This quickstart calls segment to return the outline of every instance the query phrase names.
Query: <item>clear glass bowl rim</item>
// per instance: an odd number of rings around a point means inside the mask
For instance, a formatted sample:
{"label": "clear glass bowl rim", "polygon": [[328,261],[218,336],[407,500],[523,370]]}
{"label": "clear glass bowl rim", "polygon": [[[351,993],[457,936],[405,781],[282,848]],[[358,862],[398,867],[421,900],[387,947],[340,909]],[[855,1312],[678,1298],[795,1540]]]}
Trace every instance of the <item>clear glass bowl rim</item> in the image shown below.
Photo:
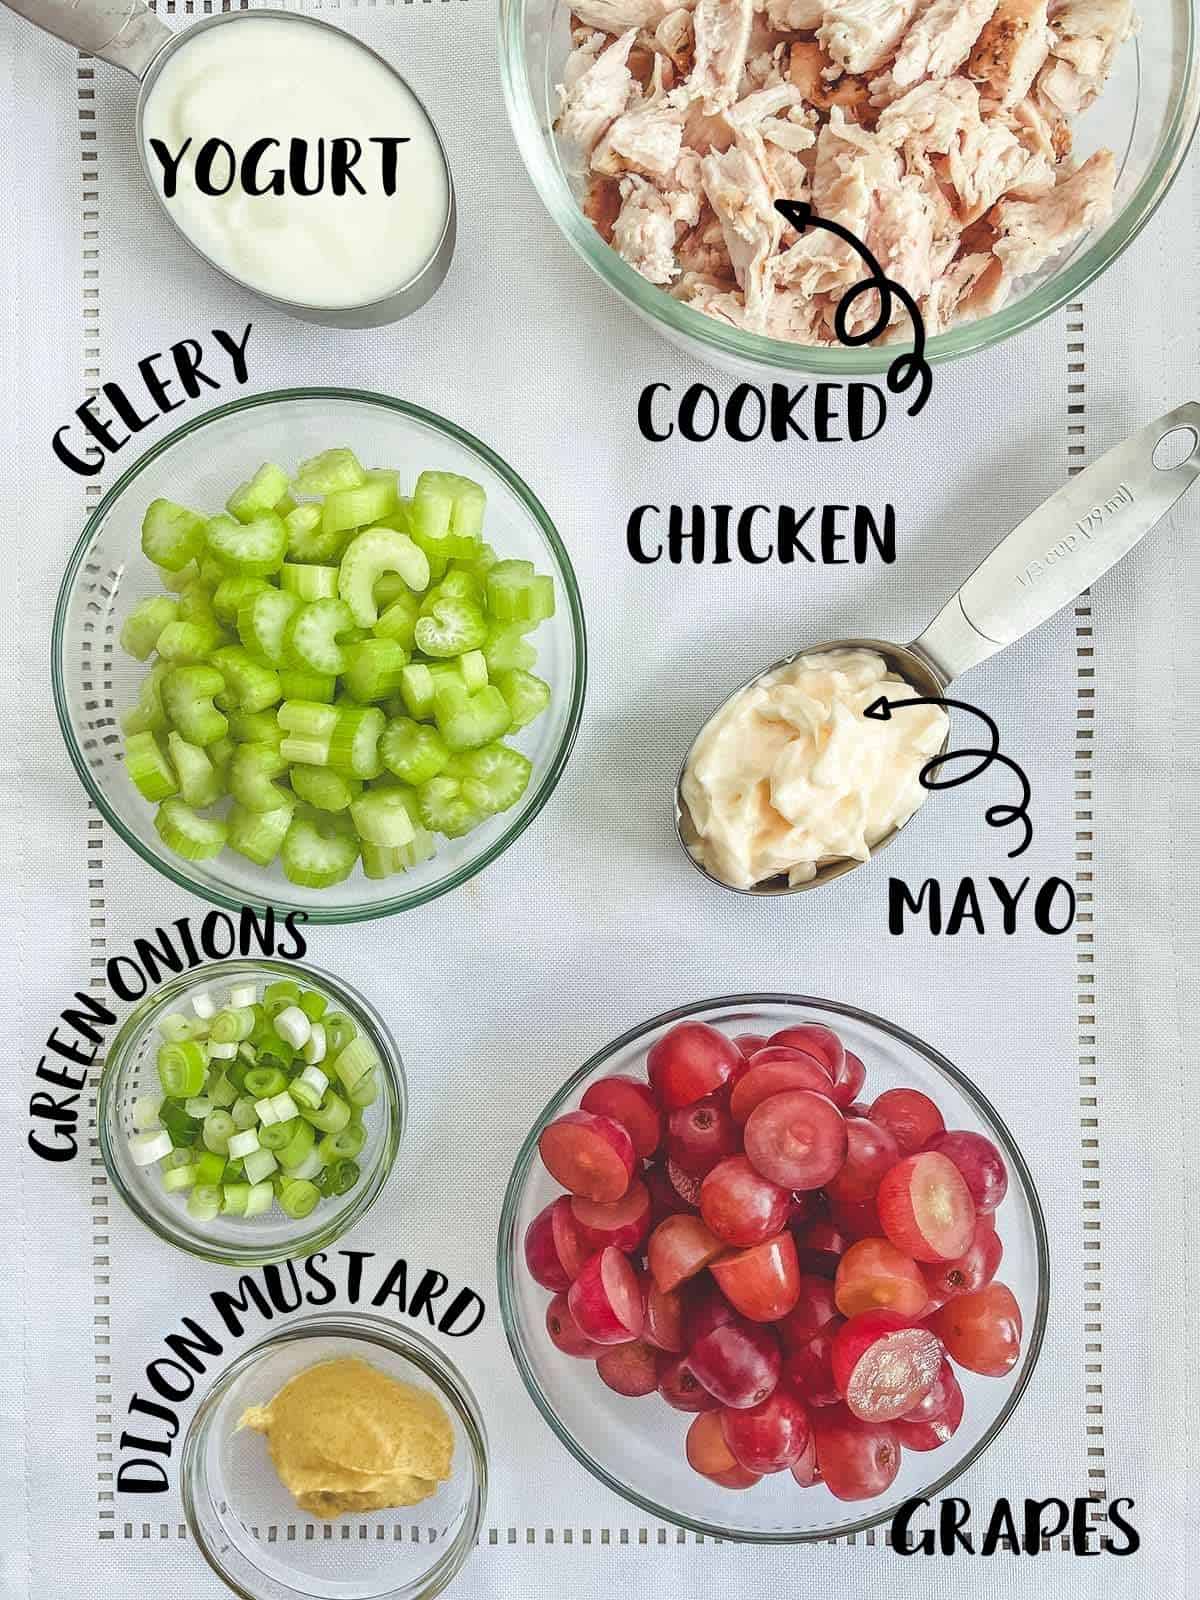
{"label": "clear glass bowl rim", "polygon": [[[254,1268],[304,1257],[331,1244],[365,1216],[378,1197],[395,1163],[407,1122],[407,1084],[400,1052],[386,1024],[369,1001],[349,984],[315,965],[292,961],[247,958],[204,964],[183,973],[144,998],[129,1014],[114,1037],[101,1069],[96,1110],[97,1134],[106,1174],[127,1207],[160,1239],[196,1257],[232,1267]],[[301,982],[306,978],[326,990],[372,1038],[390,1087],[386,1099],[392,1108],[372,1172],[361,1178],[353,1205],[306,1233],[266,1248],[249,1245],[244,1249],[204,1244],[170,1230],[126,1185],[112,1148],[107,1121],[108,1108],[134,1047],[145,1031],[152,1012],[201,983],[218,984],[247,974],[264,972]]]}
{"label": "clear glass bowl rim", "polygon": [[571,1075],[543,1109],[520,1148],[505,1194],[498,1231],[497,1275],[502,1322],[509,1347],[529,1395],[562,1444],[592,1474],[616,1494],[663,1521],[702,1534],[742,1543],[787,1544],[819,1542],[861,1532],[889,1520],[895,1508],[819,1530],[749,1532],[736,1530],[670,1510],[618,1480],[588,1454],[569,1433],[544,1394],[527,1359],[516,1322],[514,1276],[520,1244],[510,1249],[516,1215],[542,1127],[565,1107],[572,1107],[577,1092],[588,1077],[621,1051],[663,1027],[702,1013],[728,1009],[779,1006],[832,1013],[878,1029],[913,1050],[952,1082],[996,1135],[1028,1206],[1036,1245],[1038,1286],[1036,1307],[1018,1378],[991,1426],[955,1466],[921,1492],[932,1500],[967,1470],[995,1440],[1014,1412],[1032,1376],[1042,1347],[1048,1315],[1050,1259],[1045,1219],[1032,1175],[1010,1131],[985,1095],[958,1067],[915,1035],[859,1007],[822,998],[775,992],[759,992],[718,996],[668,1010],[628,1030],[595,1053]]}
{"label": "clear glass bowl rim", "polygon": [[[71,761],[91,800],[126,844],[154,869],[205,901],[238,912],[245,904],[303,913],[311,923],[332,925],[368,921],[424,905],[471,879],[503,854],[537,817],[553,793],[565,769],[578,733],[587,685],[586,632],[578,583],[568,552],[551,518],[529,486],[499,455],[465,429],[424,407],[371,391],[321,386],[273,390],[232,400],[191,419],[145,451],[115,482],[91,513],[64,571],[56,604],[51,635],[51,677],[56,713]],[[94,780],[77,740],[67,703],[64,656],[68,613],[78,572],[105,517],[146,466],[170,448],[206,426],[242,412],[273,404],[313,400],[350,401],[389,410],[439,431],[482,458],[510,488],[539,529],[555,556],[569,613],[574,655],[574,677],[563,735],[528,807],[478,856],[421,889],[362,904],[332,907],[300,906],[282,897],[244,900],[191,876],[183,862],[151,847],[130,830]]]}
{"label": "clear glass bowl rim", "polygon": [[[498,26],[502,86],[510,124],[532,184],[554,221],[586,264],[635,309],[673,336],[681,335],[725,358],[775,369],[840,379],[881,374],[912,345],[904,340],[878,347],[830,348],[804,346],[727,326],[687,306],[648,281],[608,246],[583,214],[547,147],[528,88],[522,22],[532,0],[500,0]],[[1085,250],[1038,288],[988,316],[927,339],[924,358],[932,364],[983,351],[1035,325],[1075,297],[1113,263],[1149,221],[1168,192],[1185,159],[1200,119],[1200,60],[1197,53],[1197,15],[1194,1],[1187,7],[1186,65],[1180,94],[1171,107],[1157,157],[1122,208]]]}
{"label": "clear glass bowl rim", "polygon": [[212,1418],[227,1390],[266,1350],[314,1337],[354,1337],[385,1348],[418,1368],[453,1406],[469,1442],[473,1475],[472,1506],[454,1542],[427,1576],[434,1584],[422,1590],[421,1600],[431,1600],[453,1580],[474,1548],[487,1500],[489,1462],[486,1429],[473,1391],[454,1363],[429,1340],[411,1328],[403,1328],[369,1312],[319,1313],[304,1317],[264,1337],[244,1352],[216,1379],[194,1413],[185,1438],[181,1461],[181,1490],[186,1521],[192,1537],[211,1570],[242,1600],[260,1600],[253,1592],[241,1586],[222,1565],[201,1530],[196,1511],[195,1488],[203,1444]]}

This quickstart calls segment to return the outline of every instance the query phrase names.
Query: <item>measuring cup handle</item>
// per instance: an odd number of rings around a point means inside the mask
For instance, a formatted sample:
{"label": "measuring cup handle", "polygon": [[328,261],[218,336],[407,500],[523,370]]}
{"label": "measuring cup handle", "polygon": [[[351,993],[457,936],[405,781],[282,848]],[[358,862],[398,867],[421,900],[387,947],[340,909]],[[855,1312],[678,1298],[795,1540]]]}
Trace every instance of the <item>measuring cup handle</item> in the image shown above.
{"label": "measuring cup handle", "polygon": [[[1150,424],[1088,466],[1008,534],[972,574],[912,646],[950,680],[1020,638],[1053,615],[1127,554],[1164,516],[1200,474],[1200,402],[1188,402]],[[1154,464],[1155,450],[1168,434],[1179,430],[1191,433],[1191,449],[1178,465],[1161,468]]]}
{"label": "measuring cup handle", "polygon": [[41,28],[80,50],[124,69],[140,80],[162,46],[173,36],[171,30],[151,12],[142,0],[0,0],[7,7]]}

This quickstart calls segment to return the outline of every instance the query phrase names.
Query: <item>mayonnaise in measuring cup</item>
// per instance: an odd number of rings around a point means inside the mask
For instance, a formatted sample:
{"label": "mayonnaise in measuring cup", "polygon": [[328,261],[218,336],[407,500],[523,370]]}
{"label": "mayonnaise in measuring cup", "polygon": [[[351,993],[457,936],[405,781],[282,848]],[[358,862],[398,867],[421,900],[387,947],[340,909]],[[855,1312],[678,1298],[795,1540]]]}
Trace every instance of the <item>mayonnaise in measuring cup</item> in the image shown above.
{"label": "mayonnaise in measuring cup", "polygon": [[[388,67],[346,34],[297,19],[248,16],[199,31],[172,51],[150,91],[142,119],[147,162],[165,204],[183,233],[225,271],[261,293],[299,305],[329,310],[371,304],[410,282],[435,253],[447,221],[451,191],[444,157],[430,121],[416,98]],[[257,164],[256,186],[266,186],[275,168],[283,172],[282,193],[249,194],[236,178],[225,194],[209,195],[196,182],[195,160],[208,139],[225,140],[239,163],[256,140],[278,140]],[[364,153],[353,170],[367,192],[333,193],[330,149],[334,140],[356,140]],[[317,181],[319,140],[325,139],[325,181],[318,193],[300,194],[288,179],[291,140],[307,141],[307,184]],[[192,141],[179,165],[175,197],[164,194],[164,166],[149,144],[160,139],[174,157],[189,137]],[[383,151],[371,138],[408,140],[396,148],[395,194],[384,194]],[[221,187],[230,171],[230,159],[218,152],[205,183]]]}
{"label": "mayonnaise in measuring cup", "polygon": [[949,725],[940,706],[914,705],[885,721],[865,719],[861,712],[893,683],[901,682],[878,653],[862,650],[841,650],[802,656],[761,678],[727,703],[702,730],[688,761],[680,787],[698,837],[690,847],[699,864],[720,881],[743,890],[783,873],[792,885],[812,880],[820,864],[842,859],[868,860],[870,848],[908,820],[927,797],[918,777],[927,760],[941,750]]}

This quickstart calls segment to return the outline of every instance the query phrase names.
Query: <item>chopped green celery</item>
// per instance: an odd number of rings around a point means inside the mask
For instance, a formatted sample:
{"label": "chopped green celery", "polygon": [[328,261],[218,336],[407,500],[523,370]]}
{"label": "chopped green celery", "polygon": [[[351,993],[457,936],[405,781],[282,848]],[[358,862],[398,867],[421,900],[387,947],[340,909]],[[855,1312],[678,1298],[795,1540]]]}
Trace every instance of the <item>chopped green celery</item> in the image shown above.
{"label": "chopped green celery", "polygon": [[277,716],[278,724],[286,734],[321,740],[328,744],[336,727],[340,714],[339,708],[320,702],[288,699],[278,707]]}
{"label": "chopped green celery", "polygon": [[232,711],[229,717],[229,735],[234,744],[270,744],[278,747],[283,737],[275,709],[269,708],[258,712]]}
{"label": "chopped green celery", "polygon": [[494,679],[499,673],[509,670],[529,670],[536,664],[537,651],[525,636],[521,628],[510,624],[494,625],[489,626],[488,636],[481,648],[489,673]]}
{"label": "chopped green celery", "polygon": [[310,888],[329,887],[344,880],[352,870],[358,858],[358,839],[348,818],[339,813],[304,812],[296,815],[290,825],[282,845],[281,860],[284,873],[289,881]]}
{"label": "chopped green celery", "polygon": [[480,747],[501,737],[511,726],[511,713],[499,689],[493,683],[471,693],[463,684],[444,679],[435,690],[435,717],[438,730],[452,752]]}
{"label": "chopped green celery", "polygon": [[253,522],[239,523],[229,516],[213,517],[206,525],[207,547],[236,574],[265,577],[279,570],[282,565],[287,545],[287,533],[282,519],[272,511],[261,513]]}
{"label": "chopped green celery", "polygon": [[395,718],[388,722],[380,741],[379,753],[385,767],[405,783],[415,787],[442,772],[450,761],[450,751],[435,728],[408,718]]}
{"label": "chopped green celery", "polygon": [[284,469],[272,463],[266,463],[259,467],[252,478],[238,487],[226,502],[226,508],[237,521],[247,524],[253,521],[264,511],[274,511],[287,494],[289,479]]}
{"label": "chopped green celery", "polygon": [[350,814],[360,839],[368,844],[394,849],[410,843],[414,836],[414,827],[401,791],[393,789],[373,789],[359,796],[350,805]]}
{"label": "chopped green celery", "polygon": [[124,755],[126,770],[130,779],[145,799],[153,802],[162,801],[179,792],[180,784],[166,752],[153,732],[144,731],[126,736]]}
{"label": "chopped green celery", "polygon": [[284,635],[287,624],[301,603],[297,595],[271,587],[265,587],[246,599],[238,609],[236,621],[239,636],[245,649],[254,657],[276,668],[285,663]]}
{"label": "chopped green celery", "polygon": [[160,498],[152,501],[144,516],[141,533],[141,548],[146,557],[157,566],[171,572],[180,572],[199,557],[204,548],[206,523],[205,518],[175,503]]}
{"label": "chopped green celery", "polygon": [[140,684],[137,704],[121,716],[120,723],[121,729],[127,735],[143,732],[159,732],[167,730],[168,722],[162,699],[162,683],[169,669],[165,663],[159,662],[154,665]]}
{"label": "chopped green celery", "polygon": [[407,593],[392,600],[381,613],[373,628],[376,637],[393,640],[409,651],[413,649],[415,641],[415,627],[418,615],[418,603],[414,595]]}
{"label": "chopped green celery", "polygon": [[398,502],[395,477],[384,476],[369,479],[360,486],[331,492],[325,500],[322,510],[322,530],[327,534],[339,533],[372,525],[396,509]]}
{"label": "chopped green celery", "polygon": [[498,557],[492,546],[485,543],[479,545],[474,555],[468,558],[455,558],[449,563],[448,572],[464,571],[473,575],[482,583],[491,567],[496,564]]}
{"label": "chopped green celery", "polygon": [[436,844],[433,834],[421,824],[414,827],[413,839],[409,844],[392,848],[367,844],[364,840],[361,846],[361,856],[364,875],[372,879],[381,879],[410,870],[433,857],[436,852]]}
{"label": "chopped green celery", "polygon": [[178,593],[199,575],[199,564],[195,561],[190,561],[181,568],[174,571],[162,566],[157,567],[157,574],[162,587],[169,591]]}
{"label": "chopped green celery", "polygon": [[321,811],[335,812],[346,810],[362,788],[361,782],[326,767],[297,763],[290,768],[290,781],[293,791],[300,800]]}
{"label": "chopped green celery", "polygon": [[295,802],[290,798],[273,811],[254,811],[239,804],[232,806],[226,818],[229,847],[261,867],[266,866],[275,860],[281,848],[295,810]]}
{"label": "chopped green celery", "polygon": [[289,665],[318,673],[337,676],[344,672],[346,663],[345,653],[337,638],[355,628],[355,619],[350,608],[343,599],[325,598],[302,605],[289,620],[283,637]]}
{"label": "chopped green celery", "polygon": [[171,668],[164,676],[161,684],[162,704],[167,718],[188,742],[206,746],[225,736],[229,727],[227,719],[213,704],[213,697],[224,689],[224,679],[217,669],[208,665],[185,665]]}
{"label": "chopped green celery", "polygon": [[526,627],[533,626],[554,614],[555,605],[553,579],[535,573],[532,563],[521,560],[504,560],[496,563],[488,572],[486,582],[487,609],[490,616],[498,622],[519,623]]}
{"label": "chopped green celery", "polygon": [[215,555],[207,551],[201,558],[198,567],[198,580],[211,594],[225,577],[229,575],[226,565]]}
{"label": "chopped green celery", "polygon": [[299,1220],[309,1215],[321,1199],[320,1192],[311,1181],[299,1178],[285,1180],[277,1196],[280,1207],[288,1216],[295,1220]]}
{"label": "chopped green celery", "polygon": [[220,774],[214,765],[207,750],[186,740],[173,729],[168,737],[168,750],[178,781],[179,791],[183,799],[190,807],[202,808],[213,805],[220,798],[223,787]]}
{"label": "chopped green celery", "polygon": [[180,609],[179,602],[166,595],[159,595],[142,600],[129,613],[121,629],[119,640],[122,649],[137,660],[145,662],[154,652],[158,638],[166,626],[179,619]]}
{"label": "chopped green celery", "polygon": [[366,475],[353,451],[348,448],[335,448],[324,451],[300,464],[293,481],[294,492],[305,497],[317,495],[323,496],[345,489],[357,487],[364,483]]}
{"label": "chopped green celery", "polygon": [[464,684],[471,691],[484,687],[489,682],[489,674],[485,658],[481,650],[472,650],[465,653],[457,659],[456,666]]}
{"label": "chopped green celery", "polygon": [[336,722],[329,743],[329,765],[346,775],[361,778],[375,778],[383,770],[378,751],[378,743],[386,724],[384,713],[376,706],[344,706],[336,709]]}
{"label": "chopped green celery", "polygon": [[336,689],[336,679],[335,675],[315,673],[302,669],[284,667],[279,672],[282,693],[284,700],[303,700],[328,703],[332,703]]}
{"label": "chopped green celery", "polygon": [[159,1048],[155,1059],[162,1093],[169,1099],[180,1100],[198,1096],[205,1083],[207,1074],[207,1058],[203,1047],[194,1040],[164,1042]]}
{"label": "chopped green celery", "polygon": [[371,638],[349,644],[344,647],[345,665],[343,677],[344,686],[358,702],[372,702],[386,699],[399,689],[401,671],[409,662],[409,651],[396,640],[387,638]]}
{"label": "chopped green celery", "polygon": [[377,526],[363,530],[353,538],[343,554],[338,577],[339,596],[349,605],[358,626],[370,628],[378,621],[378,610],[373,591],[377,580],[385,571],[397,572],[414,592],[419,592],[428,587],[430,576],[428,560],[408,535],[389,528]]}
{"label": "chopped green celery", "polygon": [[543,680],[522,669],[509,669],[498,674],[495,681],[508,706],[512,719],[512,731],[517,730],[529,724],[547,708],[552,694],[549,685]]}
{"label": "chopped green celery", "polygon": [[526,756],[512,747],[497,742],[453,756],[446,771],[461,782],[463,798],[481,812],[493,814],[510,809],[524,794],[532,773],[532,764]]}
{"label": "chopped green celery", "polygon": [[206,818],[195,811],[179,798],[169,798],[160,805],[154,819],[155,828],[166,845],[177,854],[192,860],[210,859],[218,855],[226,843],[227,829],[224,822],[215,818]]}
{"label": "chopped green celery", "polygon": [[327,1089],[319,1107],[315,1108],[302,1108],[300,1113],[304,1120],[323,1132],[336,1132],[346,1127],[350,1121],[350,1108],[346,1101],[331,1088]]}
{"label": "chopped green celery", "polygon": [[427,719],[433,716],[435,684],[433,676],[425,663],[413,663],[403,669],[400,676],[400,690],[402,701],[412,717],[418,721]]}
{"label": "chopped green celery", "polygon": [[448,472],[424,471],[418,479],[408,513],[413,539],[431,556],[470,558],[480,547],[486,498],[483,487],[469,478]]}
{"label": "chopped green celery", "polygon": [[322,562],[332,560],[337,556],[346,541],[341,533],[327,534],[321,528],[321,506],[313,502],[307,502],[296,507],[284,517],[287,540],[287,556],[292,563]]}
{"label": "chopped green celery", "polygon": [[[227,736],[205,747],[210,761],[224,784],[226,771],[233,754],[235,746],[234,741]],[[269,715],[269,713],[255,713],[254,716]],[[244,715],[240,713],[235,715]]]}
{"label": "chopped green celery", "polygon": [[433,601],[429,610],[419,618],[415,626],[415,644],[424,654],[438,658],[457,657],[467,652],[479,650],[487,639],[487,626],[482,610],[469,600],[447,596]]}
{"label": "chopped green celery", "polygon": [[284,563],[279,575],[281,589],[306,602],[337,597],[338,568],[334,566],[290,561]]}
{"label": "chopped green celery", "polygon": [[481,610],[484,602],[484,587],[482,581],[472,573],[451,567],[439,583],[427,593],[420,605],[420,615],[431,615],[437,600],[450,598],[468,601]]}
{"label": "chopped green celery", "polygon": [[172,664],[198,664],[206,660],[222,643],[224,636],[215,623],[186,621],[177,619],[165,625],[158,637],[156,648],[161,658]]}
{"label": "chopped green celery", "polygon": [[280,748],[267,744],[247,743],[238,746],[229,769],[229,788],[235,802],[248,811],[260,814],[272,812],[288,805],[290,796],[271,780],[287,772],[288,764]]}
{"label": "chopped green celery", "polygon": [[431,832],[441,833],[450,838],[462,837],[485,820],[484,815],[465,798],[461,779],[443,773],[420,785],[417,792],[422,824]]}
{"label": "chopped green celery", "polygon": [[215,651],[212,656],[212,663],[221,674],[225,682],[225,692],[229,697],[230,709],[249,713],[262,712],[280,701],[281,691],[278,674],[271,668],[256,660],[246,649],[239,645],[229,645]]}
{"label": "chopped green celery", "polygon": [[211,598],[215,614],[224,623],[236,626],[240,607],[246,601],[258,593],[268,591],[272,588],[264,578],[237,575],[224,577],[217,586]]}
{"label": "chopped green celery", "polygon": [[[381,612],[399,599],[413,599],[413,592],[398,571],[385,571],[376,579],[373,592],[376,604]],[[396,531],[407,531],[405,527],[397,526]],[[413,614],[415,619],[417,607],[414,601]],[[385,522],[383,526],[392,526],[392,522]]]}

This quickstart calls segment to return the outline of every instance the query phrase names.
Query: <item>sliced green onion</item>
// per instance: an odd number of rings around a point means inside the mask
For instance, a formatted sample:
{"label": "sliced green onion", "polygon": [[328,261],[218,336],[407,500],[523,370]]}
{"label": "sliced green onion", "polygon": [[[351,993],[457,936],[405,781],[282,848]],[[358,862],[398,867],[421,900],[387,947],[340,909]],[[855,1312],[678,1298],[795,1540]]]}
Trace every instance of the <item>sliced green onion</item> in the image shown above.
{"label": "sliced green onion", "polygon": [[198,1221],[210,1221],[217,1216],[221,1208],[222,1192],[216,1185],[198,1184],[190,1192],[187,1204],[188,1214]]}
{"label": "sliced green onion", "polygon": [[256,1148],[242,1158],[246,1179],[253,1184],[258,1184],[275,1172],[278,1165],[275,1155],[271,1152],[260,1148]]}
{"label": "sliced green onion", "polygon": [[133,1134],[129,1137],[128,1146],[132,1160],[139,1167],[149,1166],[171,1153],[173,1147],[170,1135],[165,1129],[154,1129]]}

